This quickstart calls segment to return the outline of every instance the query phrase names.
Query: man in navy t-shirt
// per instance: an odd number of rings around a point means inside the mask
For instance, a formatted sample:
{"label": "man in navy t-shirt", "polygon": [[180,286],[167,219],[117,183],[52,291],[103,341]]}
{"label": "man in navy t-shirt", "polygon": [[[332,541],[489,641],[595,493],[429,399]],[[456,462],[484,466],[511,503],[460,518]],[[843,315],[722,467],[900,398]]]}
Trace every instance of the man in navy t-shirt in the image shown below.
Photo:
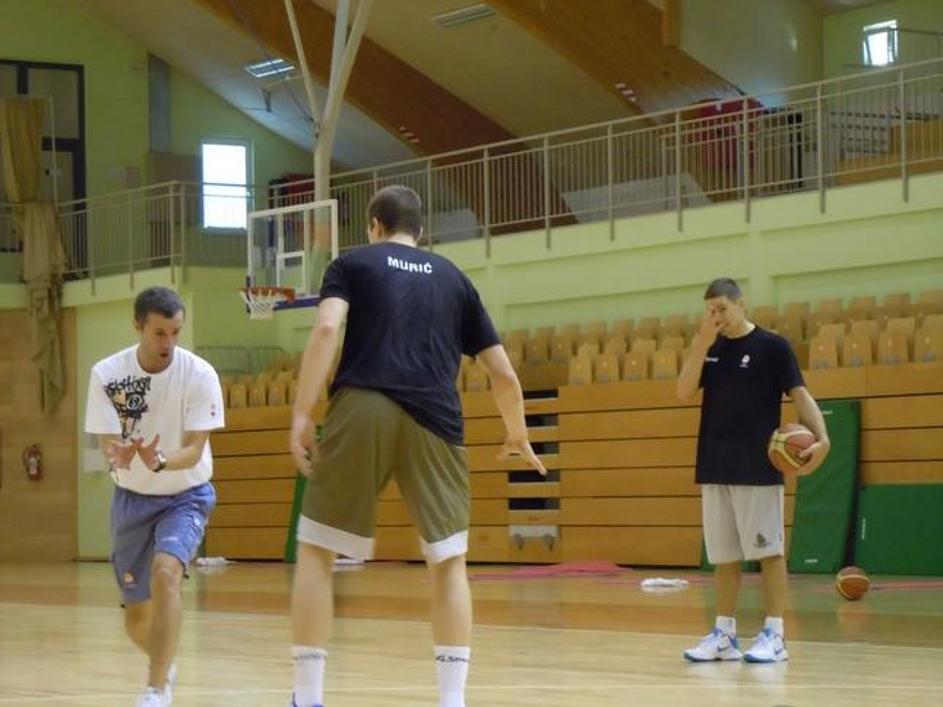
{"label": "man in navy t-shirt", "polygon": [[[490,374],[494,397],[507,429],[502,456],[519,456],[543,474],[547,473],[528,441],[521,386],[474,286],[450,260],[415,247],[422,230],[420,197],[408,187],[390,186],[379,191],[368,206],[370,245],[347,252],[331,263],[323,279],[318,315],[303,358],[290,442],[296,464],[309,477],[298,527],[298,557],[292,603],[295,673],[293,704],[299,707],[321,706],[324,665],[332,615],[332,569],[335,553],[366,559],[372,556],[377,496],[394,477],[414,522],[418,526],[433,588],[432,623],[441,707],[464,707],[464,689],[470,655],[471,601],[465,566],[470,510],[468,473],[460,400],[455,384],[462,354],[478,357]],[[331,401],[319,446],[313,440],[311,414],[325,384],[345,318],[346,326],[340,363],[331,388]]]}
{"label": "man in navy t-shirt", "polygon": [[[717,614],[714,630],[696,647],[683,652],[690,661],[737,660],[744,658],[749,662],[778,662],[788,659],[784,641],[783,618],[787,580],[784,552],[784,516],[783,475],[770,464],[766,451],[771,434],[780,426],[782,394],[788,395],[797,406],[800,421],[814,432],[817,441],[801,454],[805,461],[796,473],[809,474],[823,462],[830,445],[823,415],[805,385],[793,351],[786,340],[747,321],[742,291],[733,279],[714,279],[705,292],[706,314],[678,380],[678,396],[683,400],[691,399],[700,387],[703,391],[695,480],[701,485],[704,535],[708,558],[715,566]],[[750,648],[741,654],[736,636],[735,607],[740,584],[740,562],[753,559],[761,562],[766,614],[765,624]]]}

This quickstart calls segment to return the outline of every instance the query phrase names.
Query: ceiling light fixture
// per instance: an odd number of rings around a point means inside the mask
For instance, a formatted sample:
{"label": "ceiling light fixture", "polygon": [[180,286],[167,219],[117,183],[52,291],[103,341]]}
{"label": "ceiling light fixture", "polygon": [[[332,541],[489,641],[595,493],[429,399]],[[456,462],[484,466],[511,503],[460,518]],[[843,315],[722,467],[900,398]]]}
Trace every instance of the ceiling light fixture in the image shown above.
{"label": "ceiling light fixture", "polygon": [[275,58],[248,64],[245,66],[245,70],[251,75],[257,79],[261,79],[276,76],[282,77],[295,71],[296,67],[283,59],[279,58]]}
{"label": "ceiling light fixture", "polygon": [[404,126],[399,126],[398,129],[403,138],[412,144],[419,144],[420,140],[415,134]]}
{"label": "ceiling light fixture", "polygon": [[433,15],[431,19],[437,23],[441,28],[449,28],[490,17],[495,15],[494,10],[486,3],[481,2],[471,5],[446,12]]}

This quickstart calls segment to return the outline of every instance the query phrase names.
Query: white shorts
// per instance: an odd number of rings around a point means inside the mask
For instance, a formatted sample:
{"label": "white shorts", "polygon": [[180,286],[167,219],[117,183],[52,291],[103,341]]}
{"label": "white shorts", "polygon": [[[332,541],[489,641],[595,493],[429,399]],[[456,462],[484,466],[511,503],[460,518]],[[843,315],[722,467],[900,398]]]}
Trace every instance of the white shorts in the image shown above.
{"label": "white shorts", "polygon": [[783,485],[761,486],[706,484],[701,485],[704,538],[709,561],[714,565],[747,560],[755,560],[784,554],[784,489]]}

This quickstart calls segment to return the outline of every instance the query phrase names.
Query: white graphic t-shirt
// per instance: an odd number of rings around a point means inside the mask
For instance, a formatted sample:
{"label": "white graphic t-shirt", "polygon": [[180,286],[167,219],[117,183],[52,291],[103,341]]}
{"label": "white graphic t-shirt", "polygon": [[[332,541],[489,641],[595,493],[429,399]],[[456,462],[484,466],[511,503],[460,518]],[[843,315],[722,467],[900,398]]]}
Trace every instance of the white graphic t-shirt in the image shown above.
{"label": "white graphic t-shirt", "polygon": [[[181,449],[186,431],[209,431],[224,427],[224,405],[221,387],[217,373],[209,363],[187,350],[176,347],[171,365],[157,374],[145,372],[139,364],[135,345],[100,361],[93,367],[90,378],[86,411],[85,432],[93,434],[118,434],[125,440],[142,438],[147,445],[159,434],[158,448],[167,451]],[[147,468],[139,456],[135,456],[129,469],[116,470],[116,481],[119,486],[141,494],[154,495],[174,495],[206,482],[212,477],[213,467],[210,445],[207,441],[200,459],[194,467],[184,470],[166,470],[156,473]]]}

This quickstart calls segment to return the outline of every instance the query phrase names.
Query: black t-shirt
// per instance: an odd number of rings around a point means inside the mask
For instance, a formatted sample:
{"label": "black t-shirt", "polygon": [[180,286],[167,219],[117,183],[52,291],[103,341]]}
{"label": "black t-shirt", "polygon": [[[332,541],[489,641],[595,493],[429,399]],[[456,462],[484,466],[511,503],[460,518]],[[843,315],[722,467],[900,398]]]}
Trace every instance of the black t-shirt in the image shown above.
{"label": "black t-shirt", "polygon": [[332,261],[325,274],[320,294],[321,298],[338,297],[350,303],[340,365],[331,388],[332,394],[344,387],[370,388],[389,396],[420,424],[452,444],[463,444],[463,427],[460,401],[455,382],[463,353],[472,356],[501,342],[474,286],[456,266],[444,257],[399,243],[381,242],[349,251]]}
{"label": "black t-shirt", "polygon": [[746,336],[734,339],[719,337],[706,354],[700,381],[703,393],[697,455],[696,482],[702,484],[769,485],[783,484],[783,477],[768,460],[766,451],[770,435],[780,426],[782,395],[795,387],[805,385],[794,354],[788,342],[780,336],[757,327]]}

